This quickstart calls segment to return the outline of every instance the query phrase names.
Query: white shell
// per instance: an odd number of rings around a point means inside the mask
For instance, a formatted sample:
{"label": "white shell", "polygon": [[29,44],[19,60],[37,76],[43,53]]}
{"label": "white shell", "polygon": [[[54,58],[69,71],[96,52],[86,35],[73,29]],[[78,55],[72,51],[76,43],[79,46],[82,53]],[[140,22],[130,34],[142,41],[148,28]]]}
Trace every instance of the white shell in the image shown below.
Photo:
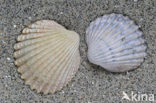
{"label": "white shell", "polygon": [[21,74],[21,78],[26,80],[26,84],[30,85],[31,89],[35,89],[39,94],[39,92],[43,92],[45,94],[49,93],[53,93],[58,90],[59,90],[68,83],[75,74],[78,69],[80,64],[79,45],[79,35],[76,33],[72,31],[67,30],[62,26],[51,20],[40,20],[42,21],[38,21],[24,29],[22,33],[17,39],[19,42],[15,44],[14,48],[15,48],[16,52],[15,50],[14,56],[16,59],[15,63],[18,67],[18,72],[22,73]]}
{"label": "white shell", "polygon": [[90,24],[86,31],[86,39],[88,47],[88,57],[89,61],[93,63],[101,66],[107,70],[113,72],[122,72],[134,69],[138,67],[143,61],[145,56],[146,56],[146,48],[145,41],[142,37],[142,33],[134,23],[127,17],[122,16],[124,15],[118,14],[109,14],[99,18],[98,18]]}

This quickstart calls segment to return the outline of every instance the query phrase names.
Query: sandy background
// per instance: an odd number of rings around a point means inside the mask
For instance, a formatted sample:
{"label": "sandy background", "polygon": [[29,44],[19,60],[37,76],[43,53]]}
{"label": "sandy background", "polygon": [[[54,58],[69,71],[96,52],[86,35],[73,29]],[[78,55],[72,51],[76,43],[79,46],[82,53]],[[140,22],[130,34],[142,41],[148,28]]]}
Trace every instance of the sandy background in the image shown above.
{"label": "sandy background", "polygon": [[[0,0],[0,103],[118,103],[120,102],[128,103],[130,102],[121,100],[123,90],[129,94],[132,92],[131,91],[149,94],[154,93],[156,94],[156,0],[65,0],[11,0]],[[20,77],[20,76],[17,72],[17,68],[14,64],[13,51],[14,53],[13,46],[16,41],[16,37],[21,33],[22,29],[35,21],[41,19],[52,19],[64,26],[68,29],[76,31],[80,36],[81,40],[80,47],[80,51],[82,59],[83,60],[79,69],[76,75],[68,85],[60,91],[59,91],[54,94],[45,95],[41,94],[38,94],[34,91],[30,90],[29,86],[24,85],[24,81]],[[87,47],[84,39],[85,35],[85,31],[91,21],[95,20],[98,17],[106,14],[113,13],[113,12],[122,14],[130,17],[142,30],[147,41],[148,49],[147,51],[148,55],[143,64],[136,70],[124,73],[111,73],[106,71],[100,67],[92,64],[88,62],[86,55]],[[155,100],[156,103],[156,97]]]}

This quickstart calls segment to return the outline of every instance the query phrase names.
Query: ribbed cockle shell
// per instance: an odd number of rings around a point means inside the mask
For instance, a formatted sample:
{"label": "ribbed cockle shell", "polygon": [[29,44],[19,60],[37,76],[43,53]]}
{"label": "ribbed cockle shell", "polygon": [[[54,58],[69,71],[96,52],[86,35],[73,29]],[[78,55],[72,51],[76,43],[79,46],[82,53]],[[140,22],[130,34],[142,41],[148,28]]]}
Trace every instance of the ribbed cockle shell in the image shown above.
{"label": "ribbed cockle shell", "polygon": [[102,17],[98,18],[90,24],[86,31],[86,39],[88,47],[88,57],[89,61],[93,63],[101,66],[107,70],[113,72],[122,72],[134,69],[138,67],[143,61],[146,55],[146,51],[145,53],[146,48],[145,41],[142,37],[142,33],[134,23],[129,18],[119,14],[109,14]]}
{"label": "ribbed cockle shell", "polygon": [[40,20],[42,21],[38,21],[24,29],[21,35],[19,35],[17,39],[18,43],[15,44],[14,49],[15,49],[14,56],[16,59],[15,63],[18,67],[18,72],[21,73],[21,78],[24,79],[26,84],[30,85],[31,89],[35,89],[39,94],[39,92],[43,92],[45,94],[49,93],[53,93],[58,90],[61,90],[63,86],[65,86],[71,79],[75,74],[78,69],[80,64],[79,45],[79,36],[76,32],[70,31],[66,29],[62,26],[55,22],[51,20]]}

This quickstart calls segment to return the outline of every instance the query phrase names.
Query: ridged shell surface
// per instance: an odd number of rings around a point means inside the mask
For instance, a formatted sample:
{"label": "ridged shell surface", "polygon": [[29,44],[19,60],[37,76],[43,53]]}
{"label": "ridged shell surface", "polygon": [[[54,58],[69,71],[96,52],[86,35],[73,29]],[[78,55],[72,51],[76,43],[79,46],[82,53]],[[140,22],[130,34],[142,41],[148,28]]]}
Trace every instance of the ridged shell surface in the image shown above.
{"label": "ridged shell surface", "polygon": [[62,26],[55,22],[51,20],[40,20],[42,21],[38,21],[24,29],[21,35],[19,35],[17,39],[18,43],[15,44],[14,49],[15,49],[14,56],[16,59],[15,63],[18,67],[18,72],[22,73],[21,74],[21,78],[24,79],[26,84],[30,85],[31,89],[35,89],[38,93],[42,92],[45,94],[49,93],[53,93],[58,90],[61,90],[63,86],[65,86],[71,79],[75,74],[78,69],[80,64],[79,45],[79,36],[76,32],[70,31],[66,29]]}
{"label": "ridged shell surface", "polygon": [[145,41],[142,37],[142,32],[137,28],[139,27],[132,22],[129,18],[124,16],[120,14],[109,14],[102,17],[98,18],[90,24],[86,31],[86,40],[88,47],[88,53],[87,53],[89,61],[93,63],[101,66],[107,70],[113,72],[122,72],[134,69],[138,67],[143,61],[146,55],[146,48]]}

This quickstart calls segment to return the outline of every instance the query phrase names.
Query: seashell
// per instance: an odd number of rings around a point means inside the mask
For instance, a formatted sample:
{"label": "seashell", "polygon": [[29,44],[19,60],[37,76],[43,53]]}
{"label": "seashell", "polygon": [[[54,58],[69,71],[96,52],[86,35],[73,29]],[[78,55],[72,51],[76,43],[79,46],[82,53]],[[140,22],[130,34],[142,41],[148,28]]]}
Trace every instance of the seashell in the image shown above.
{"label": "seashell", "polygon": [[27,85],[30,85],[31,89],[35,89],[38,93],[42,92],[45,94],[49,93],[53,93],[56,91],[61,90],[63,86],[64,86],[70,81],[77,71],[79,67],[80,63],[79,46],[79,35],[75,32],[67,30],[62,26],[55,22],[51,20],[40,20],[42,21],[38,21],[24,29],[22,33],[17,39],[18,43],[15,44],[14,49],[15,49],[14,56],[16,59],[15,63],[18,67],[18,72],[21,73],[21,78],[25,80]]}
{"label": "seashell", "polygon": [[137,68],[143,61],[146,55],[146,48],[145,41],[142,37],[142,32],[137,28],[139,27],[132,22],[128,17],[124,17],[123,15],[119,14],[109,14],[102,17],[98,18],[90,24],[86,31],[86,40],[88,47],[88,53],[87,53],[89,61],[102,67],[109,71],[114,72],[123,72]]}

